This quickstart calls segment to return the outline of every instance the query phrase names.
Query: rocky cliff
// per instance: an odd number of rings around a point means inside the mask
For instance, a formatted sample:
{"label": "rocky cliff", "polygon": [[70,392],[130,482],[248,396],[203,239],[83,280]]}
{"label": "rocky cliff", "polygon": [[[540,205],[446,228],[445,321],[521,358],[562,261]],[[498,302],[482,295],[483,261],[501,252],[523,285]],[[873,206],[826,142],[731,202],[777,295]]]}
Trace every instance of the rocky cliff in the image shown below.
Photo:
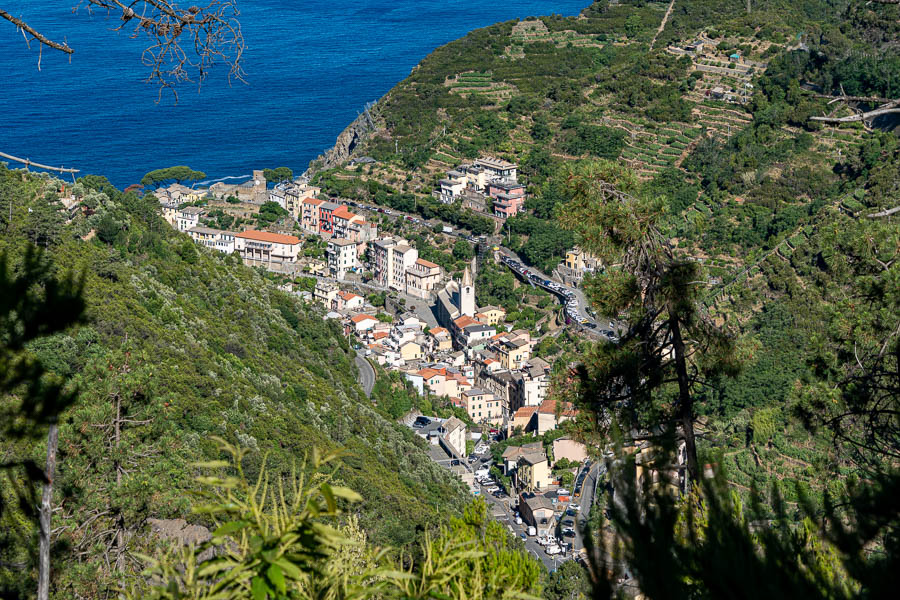
{"label": "rocky cliff", "polygon": [[357,118],[340,133],[333,147],[309,163],[309,168],[305,174],[310,177],[319,171],[329,169],[345,163],[352,155],[354,149],[377,129],[375,112],[377,107],[376,103],[370,103]]}

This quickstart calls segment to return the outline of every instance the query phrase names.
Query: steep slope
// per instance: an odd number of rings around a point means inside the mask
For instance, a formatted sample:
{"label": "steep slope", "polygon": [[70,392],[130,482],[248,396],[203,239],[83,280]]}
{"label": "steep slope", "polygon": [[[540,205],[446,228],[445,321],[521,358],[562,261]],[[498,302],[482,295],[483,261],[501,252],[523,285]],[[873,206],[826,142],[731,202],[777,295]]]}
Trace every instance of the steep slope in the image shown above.
{"label": "steep slope", "polygon": [[[345,451],[336,476],[366,498],[358,516],[375,543],[404,546],[460,507],[466,496],[460,485],[429,460],[418,437],[377,413],[356,383],[351,349],[337,327],[239,261],[196,247],[186,235],[174,232],[158,215],[156,201],[114,191],[102,178],[88,177],[75,193],[84,194],[69,223],[58,201],[61,182],[0,168],[0,194],[4,207],[11,202],[11,220],[4,209],[0,248],[15,269],[28,243],[40,243],[56,271],[86,274],[87,323],[67,334],[43,340],[31,349],[54,372],[64,376],[78,389],[79,399],[61,418],[55,526],[60,528],[56,544],[64,552],[55,571],[61,598],[108,589],[111,565],[137,566],[133,554],[153,543],[147,535],[147,518],[186,518],[202,524],[204,519],[189,516],[186,492],[197,473],[191,463],[216,458],[214,435],[257,449],[246,467],[253,476],[264,457],[272,473],[288,473],[315,449]],[[1,443],[8,457],[41,459],[42,446]],[[14,589],[23,584],[18,573],[0,568],[0,585]],[[3,556],[4,564],[28,557],[21,545]],[[26,537],[34,532],[12,516]],[[115,430],[117,404],[121,408],[118,437]]]}

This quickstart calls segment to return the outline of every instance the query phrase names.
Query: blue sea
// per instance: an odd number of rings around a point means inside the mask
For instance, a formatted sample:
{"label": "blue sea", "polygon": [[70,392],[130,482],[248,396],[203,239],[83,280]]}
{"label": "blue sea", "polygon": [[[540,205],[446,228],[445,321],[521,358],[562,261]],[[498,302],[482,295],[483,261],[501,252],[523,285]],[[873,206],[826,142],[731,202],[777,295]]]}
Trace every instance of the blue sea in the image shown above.
{"label": "blue sea", "polygon": [[300,174],[310,161],[332,145],[339,132],[357,116],[367,102],[380,98],[432,50],[475,29],[505,20],[552,13],[575,16],[590,0],[506,0],[498,3],[469,0],[239,0],[246,49],[245,67],[248,83],[227,84],[224,70],[214,71],[201,89],[191,84],[181,85],[177,105],[169,95],[157,103],[158,89],[142,81],[148,73],[141,65],[142,40],[111,31],[120,21],[98,13],[90,16],[83,8],[73,14],[74,1],[3,0],[3,8],[55,40],[65,39],[76,52],[71,58],[45,49],[39,68],[37,47],[28,50],[21,34],[8,22],[0,20],[0,151],[46,164],[71,166],[85,173],[103,174],[121,188],[137,181],[149,170],[183,163],[206,173],[210,179],[247,175],[255,168],[288,166]]}

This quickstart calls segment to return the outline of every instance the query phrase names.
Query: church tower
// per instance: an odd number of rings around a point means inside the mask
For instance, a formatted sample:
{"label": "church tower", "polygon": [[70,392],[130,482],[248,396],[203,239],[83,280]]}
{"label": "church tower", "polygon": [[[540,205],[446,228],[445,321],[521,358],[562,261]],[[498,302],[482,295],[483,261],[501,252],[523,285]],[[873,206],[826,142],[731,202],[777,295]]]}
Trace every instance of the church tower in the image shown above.
{"label": "church tower", "polygon": [[465,315],[473,317],[475,313],[475,286],[472,271],[468,265],[464,272],[459,289],[459,312],[461,316]]}

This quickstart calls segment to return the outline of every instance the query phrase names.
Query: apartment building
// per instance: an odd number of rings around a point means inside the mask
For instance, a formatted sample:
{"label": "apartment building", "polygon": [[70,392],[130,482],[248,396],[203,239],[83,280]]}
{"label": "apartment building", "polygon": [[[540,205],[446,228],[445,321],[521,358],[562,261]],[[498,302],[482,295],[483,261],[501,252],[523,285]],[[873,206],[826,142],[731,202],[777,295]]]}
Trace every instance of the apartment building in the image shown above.
{"label": "apartment building", "polygon": [[408,245],[408,241],[397,238],[383,238],[373,242],[370,247],[375,279],[378,284],[387,287],[400,291],[406,291],[406,274],[418,258],[418,251]]}
{"label": "apartment building", "polygon": [[195,242],[206,247],[228,254],[233,253],[235,249],[235,239],[236,233],[205,227],[201,227],[197,226],[190,229],[188,233]]}
{"label": "apartment building", "polygon": [[249,230],[235,234],[235,251],[239,254],[246,264],[268,266],[279,264],[296,263],[300,248],[300,239],[294,236],[261,231]]}
{"label": "apartment building", "polygon": [[406,272],[406,293],[412,296],[424,299],[428,299],[432,297],[441,279],[441,270],[438,265],[429,261],[419,258],[417,258]]}
{"label": "apartment building", "polygon": [[357,251],[357,244],[351,240],[334,237],[329,240],[326,252],[328,265],[331,276],[341,280],[345,278],[346,274],[359,266]]}
{"label": "apartment building", "polygon": [[176,216],[176,226],[178,231],[185,232],[199,225],[199,218],[205,211],[205,209],[201,207],[189,206],[177,211]]}

